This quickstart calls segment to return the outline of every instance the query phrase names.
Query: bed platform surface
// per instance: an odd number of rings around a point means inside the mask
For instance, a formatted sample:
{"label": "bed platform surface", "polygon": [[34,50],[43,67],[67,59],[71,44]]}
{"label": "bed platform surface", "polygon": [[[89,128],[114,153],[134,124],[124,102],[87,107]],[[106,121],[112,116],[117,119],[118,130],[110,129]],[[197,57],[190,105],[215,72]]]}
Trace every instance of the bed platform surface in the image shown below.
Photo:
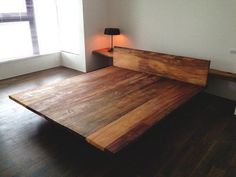
{"label": "bed platform surface", "polygon": [[91,144],[104,151],[108,151],[113,153],[117,152],[144,133],[148,129],[159,121],[169,113],[191,98],[202,89],[201,87],[173,80],[167,79],[152,75],[115,67],[108,67],[94,72],[71,78],[59,83],[39,88],[10,96],[10,98],[14,100],[32,111],[48,119],[69,129],[85,138]]}
{"label": "bed platform surface", "polygon": [[59,83],[42,87],[9,96],[10,98],[32,111],[43,117],[68,129],[81,136],[89,143],[103,151],[114,153],[119,151],[138,138],[145,132],[174,110],[190,99],[205,87],[207,82],[207,78],[209,67],[209,61],[174,56],[144,51],[121,48],[116,48],[114,55],[114,66],[71,78]]}

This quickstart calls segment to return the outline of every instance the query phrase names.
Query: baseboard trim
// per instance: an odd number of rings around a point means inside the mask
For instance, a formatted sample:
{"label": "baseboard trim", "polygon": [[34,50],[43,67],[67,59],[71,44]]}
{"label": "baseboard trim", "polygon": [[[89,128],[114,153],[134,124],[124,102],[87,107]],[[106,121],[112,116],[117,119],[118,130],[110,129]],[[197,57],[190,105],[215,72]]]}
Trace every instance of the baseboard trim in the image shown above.
{"label": "baseboard trim", "polygon": [[59,51],[58,53],[49,54],[45,55],[34,56],[20,59],[12,60],[10,60],[0,63],[0,80],[1,80],[14,77],[17,76],[26,74],[39,71],[48,69],[56,67],[61,66],[61,59]]}

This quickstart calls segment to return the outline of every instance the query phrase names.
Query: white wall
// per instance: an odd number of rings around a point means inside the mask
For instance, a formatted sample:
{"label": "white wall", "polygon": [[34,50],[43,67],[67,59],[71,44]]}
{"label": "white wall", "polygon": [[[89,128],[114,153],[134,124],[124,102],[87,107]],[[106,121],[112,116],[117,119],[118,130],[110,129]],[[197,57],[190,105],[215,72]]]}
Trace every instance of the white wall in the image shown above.
{"label": "white wall", "polygon": [[62,65],[70,68],[84,72],[86,71],[85,49],[84,34],[83,4],[82,0],[57,0],[58,16],[58,20],[60,32],[60,38],[61,52],[62,50],[61,57]]}
{"label": "white wall", "polygon": [[92,51],[96,49],[104,48],[109,47],[109,38],[103,34],[104,32],[104,28],[108,26],[109,22],[109,0],[83,0],[84,22],[85,41],[86,59],[86,67],[87,71],[92,71],[100,68],[105,66],[106,62],[102,60],[100,60],[96,57],[92,55]]}
{"label": "white wall", "polygon": [[37,56],[30,57],[22,59],[13,60],[2,62],[0,64],[0,80],[8,78],[25,74],[38,71],[56,67],[61,65],[60,57],[60,53],[54,53],[56,54],[52,54]]}
{"label": "white wall", "polygon": [[34,6],[35,16],[37,31],[39,46],[40,50],[40,54],[44,54],[61,51],[60,50],[59,40],[58,38],[59,36],[57,16],[57,9],[56,5],[55,0],[33,0],[34,2]]}
{"label": "white wall", "polygon": [[231,72],[236,72],[236,54],[230,54],[230,49],[236,49],[236,0],[197,0],[193,1],[185,0],[180,0],[176,1],[170,0],[110,0],[110,22],[111,26],[116,26],[121,28],[123,34],[127,35],[130,41],[128,44],[126,40],[120,41],[119,45],[123,45],[136,48],[162,52],[172,54],[207,59],[212,60],[211,64],[212,68],[223,70]]}
{"label": "white wall", "polygon": [[62,61],[62,65],[71,68],[79,70],[85,72],[96,70],[103,67],[107,65],[107,62],[103,60],[100,60],[96,57],[92,55],[92,51],[97,49],[109,47],[109,38],[103,34],[105,28],[109,23],[109,9],[108,0],[71,0],[65,1],[61,0],[57,0],[58,4],[59,23],[61,34],[62,53],[61,55]]}
{"label": "white wall", "polygon": [[73,68],[71,69],[77,70],[82,72],[86,72],[85,58],[84,55],[77,54],[66,52],[61,52],[61,65],[68,68]]}

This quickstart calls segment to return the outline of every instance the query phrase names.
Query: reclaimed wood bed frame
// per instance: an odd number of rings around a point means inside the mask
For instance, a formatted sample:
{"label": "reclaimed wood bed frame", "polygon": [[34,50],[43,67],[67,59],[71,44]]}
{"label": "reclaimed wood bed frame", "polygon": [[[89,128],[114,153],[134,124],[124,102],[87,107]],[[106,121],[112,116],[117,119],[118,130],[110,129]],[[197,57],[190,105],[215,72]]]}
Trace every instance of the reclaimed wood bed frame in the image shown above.
{"label": "reclaimed wood bed frame", "polygon": [[116,153],[138,138],[145,132],[167,115],[197,94],[206,86],[210,62],[205,60],[169,55],[146,51],[117,47],[114,51],[114,66],[71,78],[58,83],[41,87],[16,94],[10,96],[10,98],[28,109],[45,118],[64,127],[81,136],[89,143],[103,151]]}

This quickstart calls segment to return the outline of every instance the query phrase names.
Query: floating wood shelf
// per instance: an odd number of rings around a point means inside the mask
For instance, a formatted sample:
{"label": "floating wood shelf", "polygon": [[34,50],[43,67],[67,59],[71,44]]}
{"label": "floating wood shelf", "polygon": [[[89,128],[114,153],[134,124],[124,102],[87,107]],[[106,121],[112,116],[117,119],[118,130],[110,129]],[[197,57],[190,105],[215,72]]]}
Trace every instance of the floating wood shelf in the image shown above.
{"label": "floating wood shelf", "polygon": [[236,79],[236,73],[233,73],[221,71],[220,70],[210,69],[209,73],[210,75],[211,76],[226,80],[234,81],[235,83]]}
{"label": "floating wood shelf", "polygon": [[113,59],[113,52],[108,52],[109,49],[108,48],[104,48],[104,49],[95,50],[94,49],[93,54],[103,56],[108,58]]}

